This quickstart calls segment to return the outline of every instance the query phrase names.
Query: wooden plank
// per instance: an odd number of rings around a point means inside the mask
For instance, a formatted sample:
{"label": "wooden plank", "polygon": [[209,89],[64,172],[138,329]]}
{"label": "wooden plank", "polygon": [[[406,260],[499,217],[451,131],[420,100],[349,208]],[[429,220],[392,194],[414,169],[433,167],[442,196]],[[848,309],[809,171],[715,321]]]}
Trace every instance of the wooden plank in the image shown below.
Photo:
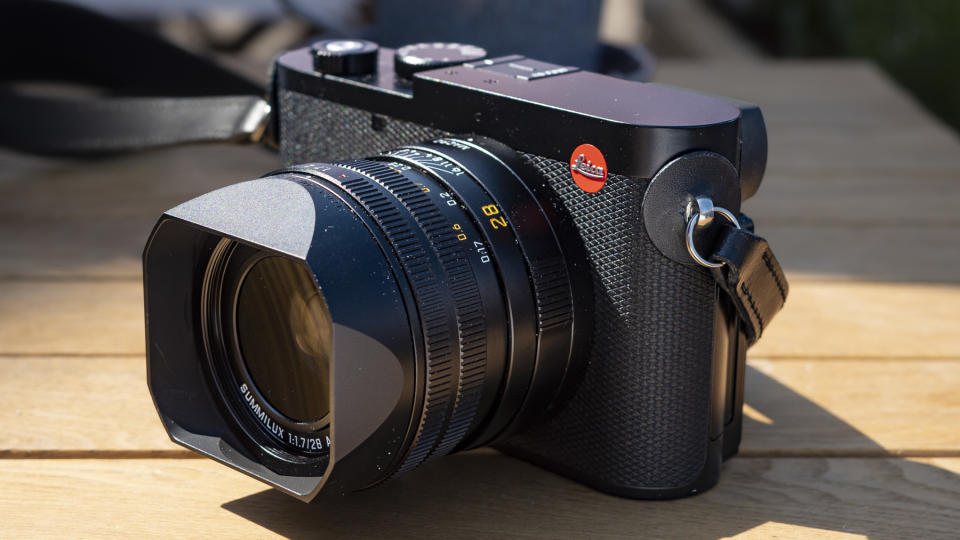
{"label": "wooden plank", "polygon": [[960,286],[875,283],[830,283],[797,281],[792,284],[787,306],[777,317],[751,352],[755,357],[832,357],[905,358],[960,357]]}
{"label": "wooden plank", "polygon": [[[960,282],[960,249],[951,249],[957,240],[960,224],[943,223],[960,217],[940,217],[946,209],[914,214],[913,218],[896,222],[907,209],[899,209],[889,215],[876,215],[870,218],[874,223],[856,223],[867,218],[868,210],[862,210],[859,217],[844,210],[843,204],[849,200],[833,199],[820,205],[818,212],[824,219],[804,214],[802,207],[783,200],[766,200],[762,203],[748,202],[747,211],[757,222],[758,233],[769,240],[783,266],[793,279],[854,279],[875,281]],[[154,223],[151,219],[111,219],[62,222],[16,222],[0,228],[0,280],[49,279],[98,279],[139,280],[141,272],[141,250]],[[951,203],[930,191],[929,206],[945,206]],[[930,215],[932,223],[918,223],[922,215]]]}
{"label": "wooden plank", "polygon": [[[772,108],[768,131],[770,147],[769,164],[773,173],[789,172],[794,174],[839,173],[854,175],[875,175],[882,178],[898,177],[909,185],[918,176],[941,178],[955,176],[960,169],[960,161],[954,152],[958,145],[957,138],[946,131],[928,126],[901,129],[895,124],[900,120],[875,110],[859,110],[860,115],[882,121],[880,125],[868,125],[845,127],[829,117],[822,118],[822,123],[799,129],[792,119],[777,119],[777,108]],[[810,116],[806,110],[796,112],[797,116]],[[768,108],[761,105],[766,117]]]}
{"label": "wooden plank", "polygon": [[[782,215],[773,206],[764,204],[762,212],[750,213],[757,222],[757,232],[769,241],[782,265],[792,279],[898,281],[960,283],[960,249],[950,249],[957,241],[959,226],[898,224],[842,225],[812,222],[812,218],[798,216],[799,210],[792,207]],[[0,281],[92,279],[138,281],[141,274],[140,252],[153,224],[134,219],[94,222],[25,224],[19,223],[0,229]]]}
{"label": "wooden plank", "polygon": [[9,281],[0,283],[0,354],[144,354],[144,333],[142,287],[141,281],[75,281],[65,282]]}
{"label": "wooden plank", "polygon": [[[953,249],[960,226],[941,222],[956,218],[931,218],[941,223],[918,223],[920,212],[913,219],[894,223],[889,221],[907,210],[898,210],[891,216],[881,215],[871,218],[875,223],[855,223],[860,218],[844,211],[843,200],[832,200],[821,205],[818,213],[832,215],[823,219],[804,214],[801,207],[780,200],[747,205],[747,211],[757,222],[757,232],[769,240],[783,266],[793,279],[855,279],[877,281],[960,282],[960,249]],[[63,222],[12,223],[0,229],[0,280],[51,279],[113,279],[134,281],[140,279],[142,248],[153,224],[151,219],[112,219]],[[931,195],[930,205],[946,206],[949,202]],[[861,217],[865,220],[868,211],[863,209]],[[835,223],[846,218],[850,223]],[[943,215],[939,210],[929,215]]]}
{"label": "wooden plank", "polygon": [[42,220],[84,217],[96,219],[103,217],[159,217],[159,213],[194,196],[227,184],[258,177],[278,166],[277,157],[263,148],[237,145],[196,145],[126,155],[90,161],[52,160],[42,166],[31,160],[21,160],[17,154],[0,153],[5,168],[0,185],[0,215],[5,220]]}
{"label": "wooden plank", "polygon": [[870,106],[883,113],[872,117],[856,115],[863,122],[883,122],[887,118],[911,120],[906,127],[929,126],[944,126],[922,112],[921,107],[882,70],[870,62],[856,59],[782,59],[735,64],[719,62],[678,60],[671,59],[660,63],[654,78],[655,82],[689,88],[769,105],[778,110],[791,107],[795,110],[807,106],[823,112],[819,115],[802,117],[810,121],[828,118],[826,107],[832,107],[837,111],[849,110],[855,112]]}
{"label": "wooden plank", "polygon": [[[805,271],[811,262],[825,275],[836,275],[852,271],[867,278],[894,274],[896,279],[954,281],[960,278],[956,263],[960,250],[950,248],[956,245],[955,231],[960,227],[960,215],[954,210],[960,197],[960,172],[953,176],[937,176],[919,171],[883,175],[819,172],[806,174],[778,172],[772,164],[765,185],[743,208],[757,221],[759,233],[769,236],[783,230],[786,237],[821,247],[816,253],[797,249],[797,242],[771,237],[788,270]],[[163,210],[194,194],[181,193],[164,196],[136,215],[116,215],[128,195],[123,189],[105,189],[92,215],[54,215],[62,210],[18,192],[10,197],[18,213],[0,213],[0,221],[7,222],[0,230],[0,278],[93,276],[132,279],[139,276],[141,251],[155,220]],[[857,251],[859,266],[832,265],[835,258],[848,256]],[[960,145],[953,153],[960,157]]]}
{"label": "wooden plank", "polygon": [[737,459],[727,464],[719,486],[699,496],[668,502],[635,501],[604,495],[528,464],[488,451],[476,451],[443,459],[378,488],[345,496],[324,496],[315,504],[307,505],[275,491],[264,491],[262,484],[208,460],[0,460],[0,514],[4,515],[5,537],[99,537],[120,534],[142,538],[213,537],[488,538],[492,537],[533,538],[711,537],[842,536],[941,538],[954,536],[960,515],[960,460],[838,459]]}
{"label": "wooden plank", "polygon": [[0,433],[0,455],[12,449],[22,455],[71,454],[96,450],[101,457],[111,452],[136,450],[142,455],[155,451],[176,451],[183,456],[187,452],[170,441],[160,422],[147,388],[145,362],[141,356],[131,357],[0,357],[0,423],[4,428]]}
{"label": "wooden plank", "polygon": [[2,175],[0,181],[0,279],[36,277],[83,277],[137,279],[140,273],[140,255],[150,231],[162,212],[195,196],[223,186],[259,176],[279,166],[276,155],[256,147],[231,145],[210,145],[167,149],[94,161],[57,161],[39,162],[23,155],[0,151]]}
{"label": "wooden plank", "polygon": [[[792,284],[789,302],[753,350],[755,357],[955,358],[960,356],[960,288],[955,285],[826,282],[797,280]],[[0,281],[0,354],[143,355],[144,347],[141,284],[137,281],[46,281]]]}
{"label": "wooden plank", "polygon": [[[751,358],[747,374],[746,411],[742,454],[753,456],[807,455],[818,456],[960,455],[960,432],[956,429],[960,408],[955,389],[960,388],[960,360],[896,360],[788,359],[773,361]],[[146,386],[143,358],[135,357],[0,357],[0,450],[0,454],[24,457],[74,455],[103,457],[118,456],[187,455],[169,441],[158,419]]]}
{"label": "wooden plank", "polygon": [[956,391],[960,386],[960,360],[792,359],[771,360],[751,358],[746,376],[744,438],[741,446],[742,454],[768,456],[782,455],[827,456],[943,455],[960,457],[960,402]]}
{"label": "wooden plank", "polygon": [[49,279],[54,278],[139,280],[141,273],[141,254],[158,214],[135,218],[97,217],[62,220],[17,220],[0,228],[0,280]]}
{"label": "wooden plank", "polygon": [[[757,221],[758,230],[763,231],[769,225],[802,225],[860,227],[866,235],[868,227],[960,227],[954,201],[960,200],[960,170],[954,176],[937,176],[914,170],[891,174],[850,173],[845,171],[778,171],[772,163],[760,189],[755,196],[744,203],[743,210]],[[960,144],[954,151],[960,152]]]}
{"label": "wooden plank", "polygon": [[[778,224],[765,220],[759,222],[757,232],[770,242],[793,287],[800,281],[821,281],[828,280],[888,282],[960,283],[960,249],[950,249],[960,235],[960,227],[897,225],[849,226],[805,224]],[[791,297],[787,309],[794,309]]]}
{"label": "wooden plank", "polygon": [[[692,62],[665,62],[658,74],[659,81],[757,102],[761,107],[767,123],[770,152],[767,172],[760,191],[745,207],[758,221],[761,232],[767,225],[812,224],[876,226],[935,225],[956,227],[960,222],[954,207],[960,196],[960,138],[919,106],[876,67],[860,61],[791,61],[735,65]],[[893,245],[891,252],[903,246]]]}

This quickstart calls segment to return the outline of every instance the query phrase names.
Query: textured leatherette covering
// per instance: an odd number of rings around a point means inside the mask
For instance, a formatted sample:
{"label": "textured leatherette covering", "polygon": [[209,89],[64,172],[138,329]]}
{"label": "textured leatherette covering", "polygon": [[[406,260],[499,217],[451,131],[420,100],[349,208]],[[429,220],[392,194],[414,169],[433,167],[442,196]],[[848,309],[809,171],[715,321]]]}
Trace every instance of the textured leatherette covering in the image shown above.
{"label": "textured leatherette covering", "polygon": [[280,114],[280,152],[284,165],[289,166],[303,163],[320,162],[368,157],[401,145],[414,143],[448,135],[443,131],[423,126],[410,122],[382,117],[383,125],[381,129],[375,129],[376,120],[371,112],[311,97],[288,90],[279,90]]}
{"label": "textured leatherette covering", "polygon": [[701,268],[680,264],[667,259],[654,246],[645,231],[640,208],[647,181],[611,174],[600,191],[590,194],[579,189],[570,177],[567,164],[537,156],[525,155],[545,176],[566,205],[584,241],[590,263],[594,290],[594,333],[586,371],[572,399],[542,425],[527,429],[501,445],[532,458],[539,458],[585,482],[599,482],[610,488],[678,488],[696,481],[706,461],[715,284],[709,274]]}

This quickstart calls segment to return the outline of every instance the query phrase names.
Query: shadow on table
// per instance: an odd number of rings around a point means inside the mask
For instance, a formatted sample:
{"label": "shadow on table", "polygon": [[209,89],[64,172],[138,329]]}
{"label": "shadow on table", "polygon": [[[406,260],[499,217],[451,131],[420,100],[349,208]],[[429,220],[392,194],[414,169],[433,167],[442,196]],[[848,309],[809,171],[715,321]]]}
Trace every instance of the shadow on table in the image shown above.
{"label": "shadow on table", "polygon": [[[960,476],[932,465],[899,459],[792,458],[740,457],[727,462],[718,487],[692,498],[661,502],[637,501],[605,495],[529,464],[485,449],[447,457],[369,491],[344,495],[322,493],[312,504],[305,504],[271,489],[223,504],[223,508],[288,538],[326,536],[447,538],[470,537],[542,537],[665,536],[688,538],[719,538],[761,527],[790,526],[792,534],[804,534],[803,528],[869,535],[918,536],[918,527],[938,536],[952,534],[960,520]],[[759,390],[752,393],[780,401],[774,408],[768,403],[752,403],[754,408],[769,416],[772,409],[807,416],[825,437],[841,439],[861,453],[881,453],[879,445],[837,417],[754,368],[748,368],[748,384]],[[751,448],[751,438],[763,439],[764,430],[782,430],[773,416],[770,425],[746,418],[744,448]],[[767,536],[775,530],[764,528],[754,532]],[[762,451],[754,450],[747,455],[762,455]]]}

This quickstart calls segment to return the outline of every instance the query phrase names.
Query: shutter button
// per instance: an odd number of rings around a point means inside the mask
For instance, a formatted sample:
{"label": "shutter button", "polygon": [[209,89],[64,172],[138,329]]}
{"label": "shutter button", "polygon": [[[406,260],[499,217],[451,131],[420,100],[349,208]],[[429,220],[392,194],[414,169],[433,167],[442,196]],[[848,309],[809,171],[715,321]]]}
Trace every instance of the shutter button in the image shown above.
{"label": "shutter button", "polygon": [[378,52],[378,45],[372,41],[350,39],[319,40],[311,46],[314,63],[314,69],[319,72],[336,75],[358,75],[374,72],[377,66]]}

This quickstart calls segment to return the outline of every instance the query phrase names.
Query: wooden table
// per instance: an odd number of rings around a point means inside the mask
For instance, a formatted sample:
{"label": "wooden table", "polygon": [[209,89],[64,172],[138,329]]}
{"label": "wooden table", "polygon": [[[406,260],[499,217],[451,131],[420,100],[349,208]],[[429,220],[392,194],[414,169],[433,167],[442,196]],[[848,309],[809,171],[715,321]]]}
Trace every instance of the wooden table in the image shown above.
{"label": "wooden table", "polygon": [[664,64],[659,80],[754,101],[765,110],[771,144],[768,173],[759,195],[746,206],[786,266],[793,286],[787,307],[749,358],[745,435],[740,456],[727,463],[719,486],[701,496],[669,502],[639,502],[610,497],[495,452],[481,450],[447,458],[378,489],[307,506],[207,459],[198,459],[168,441],[146,390],[139,254],[153,221],[163,210],[209,189],[259,175],[275,166],[275,156],[253,148],[214,146],[174,149],[93,162],[43,159],[7,153],[0,158],[0,537],[79,536],[194,537],[340,536],[359,537],[665,537],[780,536],[957,537],[960,527],[960,141],[872,66],[855,62],[758,64]]}

